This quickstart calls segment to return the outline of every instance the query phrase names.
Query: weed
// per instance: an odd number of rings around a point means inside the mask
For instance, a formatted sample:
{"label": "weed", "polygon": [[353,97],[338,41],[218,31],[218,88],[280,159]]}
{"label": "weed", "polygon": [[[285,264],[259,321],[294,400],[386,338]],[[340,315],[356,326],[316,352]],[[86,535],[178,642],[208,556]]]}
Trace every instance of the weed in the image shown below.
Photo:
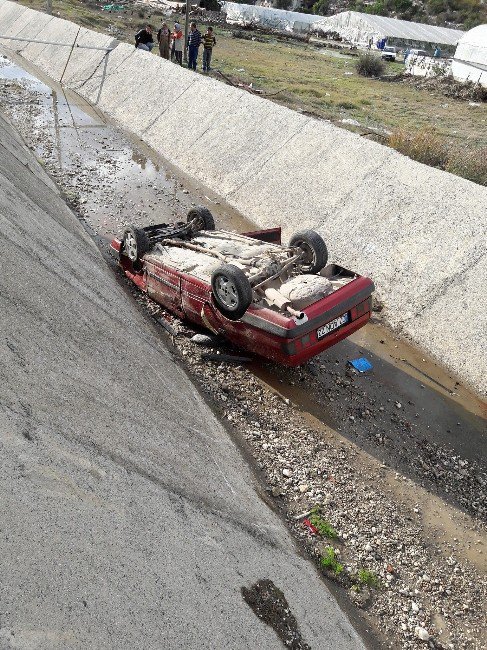
{"label": "weed", "polygon": [[337,104],[338,107],[346,109],[354,109],[358,107],[353,103],[345,101],[342,101]]}
{"label": "weed", "polygon": [[442,169],[444,169],[446,165],[448,157],[448,150],[444,141],[432,130],[423,129],[415,133],[406,132],[405,130],[398,129],[389,136],[389,145],[401,153],[421,163]]}
{"label": "weed", "polygon": [[314,512],[309,518],[310,521],[315,527],[322,536],[331,539],[337,539],[337,534],[331,524],[325,520],[318,514]]}
{"label": "weed", "polygon": [[487,186],[487,147],[464,151],[464,149],[454,149],[450,151],[445,167],[447,171],[482,185]]}
{"label": "weed", "polygon": [[357,574],[358,586],[367,586],[373,588],[378,588],[380,585],[380,581],[377,575],[372,571],[365,569],[360,569]]}
{"label": "weed", "polygon": [[385,71],[385,65],[381,58],[374,54],[367,52],[367,53],[359,55],[356,65],[356,69],[359,74],[366,77],[379,77],[383,75]]}
{"label": "weed", "polygon": [[338,561],[334,547],[326,547],[322,556],[320,560],[321,566],[326,569],[330,570],[337,576],[341,574],[344,568],[344,566]]}

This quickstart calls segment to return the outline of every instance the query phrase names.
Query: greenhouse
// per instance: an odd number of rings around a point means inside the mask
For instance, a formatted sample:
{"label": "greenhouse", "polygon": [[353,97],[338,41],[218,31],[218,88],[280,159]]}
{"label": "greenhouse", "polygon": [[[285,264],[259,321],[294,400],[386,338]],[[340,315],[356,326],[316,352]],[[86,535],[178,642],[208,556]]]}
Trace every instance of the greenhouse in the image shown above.
{"label": "greenhouse", "polygon": [[389,44],[430,49],[435,45],[439,45],[446,50],[451,49],[452,54],[457,43],[465,32],[458,30],[351,11],[343,12],[328,17],[231,2],[224,2],[221,9],[227,14],[227,22],[247,27],[254,25],[284,31],[293,31],[299,33],[316,33],[324,36],[333,34],[350,43],[361,46],[367,46],[385,38]]}
{"label": "greenhouse", "polygon": [[487,87],[487,25],[481,25],[472,29],[463,35],[458,44],[452,63],[452,73],[455,79],[462,81],[470,81],[481,84]]}

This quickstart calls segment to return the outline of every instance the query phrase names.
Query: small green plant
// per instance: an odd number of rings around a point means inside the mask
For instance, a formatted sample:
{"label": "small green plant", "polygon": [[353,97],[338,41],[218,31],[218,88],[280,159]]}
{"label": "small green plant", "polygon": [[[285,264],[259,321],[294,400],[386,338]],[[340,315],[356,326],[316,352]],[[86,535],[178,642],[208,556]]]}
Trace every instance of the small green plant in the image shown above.
{"label": "small green plant", "polygon": [[383,75],[385,71],[385,64],[379,56],[368,51],[367,53],[359,55],[356,65],[356,69],[359,75],[369,77],[379,77]]}
{"label": "small green plant", "polygon": [[331,539],[337,539],[337,534],[331,524],[324,519],[317,513],[314,513],[310,515],[309,519],[311,523],[318,531],[322,536]]}
{"label": "small green plant", "polygon": [[358,585],[363,586],[367,586],[373,588],[378,588],[380,585],[380,581],[377,575],[372,571],[365,569],[360,569],[357,574]]}
{"label": "small green plant", "polygon": [[324,552],[320,560],[321,566],[326,569],[330,570],[337,576],[341,574],[344,568],[344,566],[338,561],[335,550],[334,548],[329,546],[325,548]]}

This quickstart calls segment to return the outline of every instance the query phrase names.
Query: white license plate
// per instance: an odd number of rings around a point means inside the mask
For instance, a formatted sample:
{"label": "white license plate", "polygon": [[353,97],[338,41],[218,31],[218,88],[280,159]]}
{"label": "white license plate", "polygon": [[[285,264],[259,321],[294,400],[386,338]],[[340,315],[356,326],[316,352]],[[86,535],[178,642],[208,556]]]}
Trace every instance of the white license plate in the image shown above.
{"label": "white license plate", "polygon": [[317,338],[318,340],[322,338],[339,327],[348,322],[349,318],[348,313],[347,313],[340,316],[326,324],[317,329]]}

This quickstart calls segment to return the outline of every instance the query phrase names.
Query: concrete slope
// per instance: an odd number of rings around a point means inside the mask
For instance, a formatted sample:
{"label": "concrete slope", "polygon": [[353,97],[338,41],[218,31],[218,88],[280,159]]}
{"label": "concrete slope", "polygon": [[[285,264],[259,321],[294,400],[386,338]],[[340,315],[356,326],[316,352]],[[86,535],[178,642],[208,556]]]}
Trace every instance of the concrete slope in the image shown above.
{"label": "concrete slope", "polygon": [[314,648],[363,648],[362,643],[311,565],[299,556],[283,524],[257,495],[251,474],[228,435],[110,272],[91,240],[62,201],[57,190],[5,120],[0,117],[0,235],[4,243],[0,295],[0,589],[0,647],[45,650],[73,648],[281,648],[274,630],[261,623],[242,599],[240,588],[267,577],[284,591],[306,641]]}
{"label": "concrete slope", "polygon": [[[373,277],[389,323],[406,334],[482,392],[487,392],[487,363],[481,351],[487,349],[487,312],[478,298],[487,283],[485,267],[487,220],[487,189],[447,173],[417,163],[388,148],[326,123],[309,118],[246,92],[203,77],[122,43],[112,52],[86,60],[74,50],[69,62],[67,84],[186,172],[224,196],[234,206],[261,226],[283,225],[286,238],[304,226],[317,229],[326,237],[333,260]],[[16,10],[25,29],[36,20],[33,14],[6,0],[0,0],[0,23],[4,14],[10,22]],[[61,66],[38,55],[32,58],[28,47],[23,54],[57,80]],[[89,43],[108,48],[107,36],[89,32]],[[66,21],[55,19],[60,38],[67,33]]]}

